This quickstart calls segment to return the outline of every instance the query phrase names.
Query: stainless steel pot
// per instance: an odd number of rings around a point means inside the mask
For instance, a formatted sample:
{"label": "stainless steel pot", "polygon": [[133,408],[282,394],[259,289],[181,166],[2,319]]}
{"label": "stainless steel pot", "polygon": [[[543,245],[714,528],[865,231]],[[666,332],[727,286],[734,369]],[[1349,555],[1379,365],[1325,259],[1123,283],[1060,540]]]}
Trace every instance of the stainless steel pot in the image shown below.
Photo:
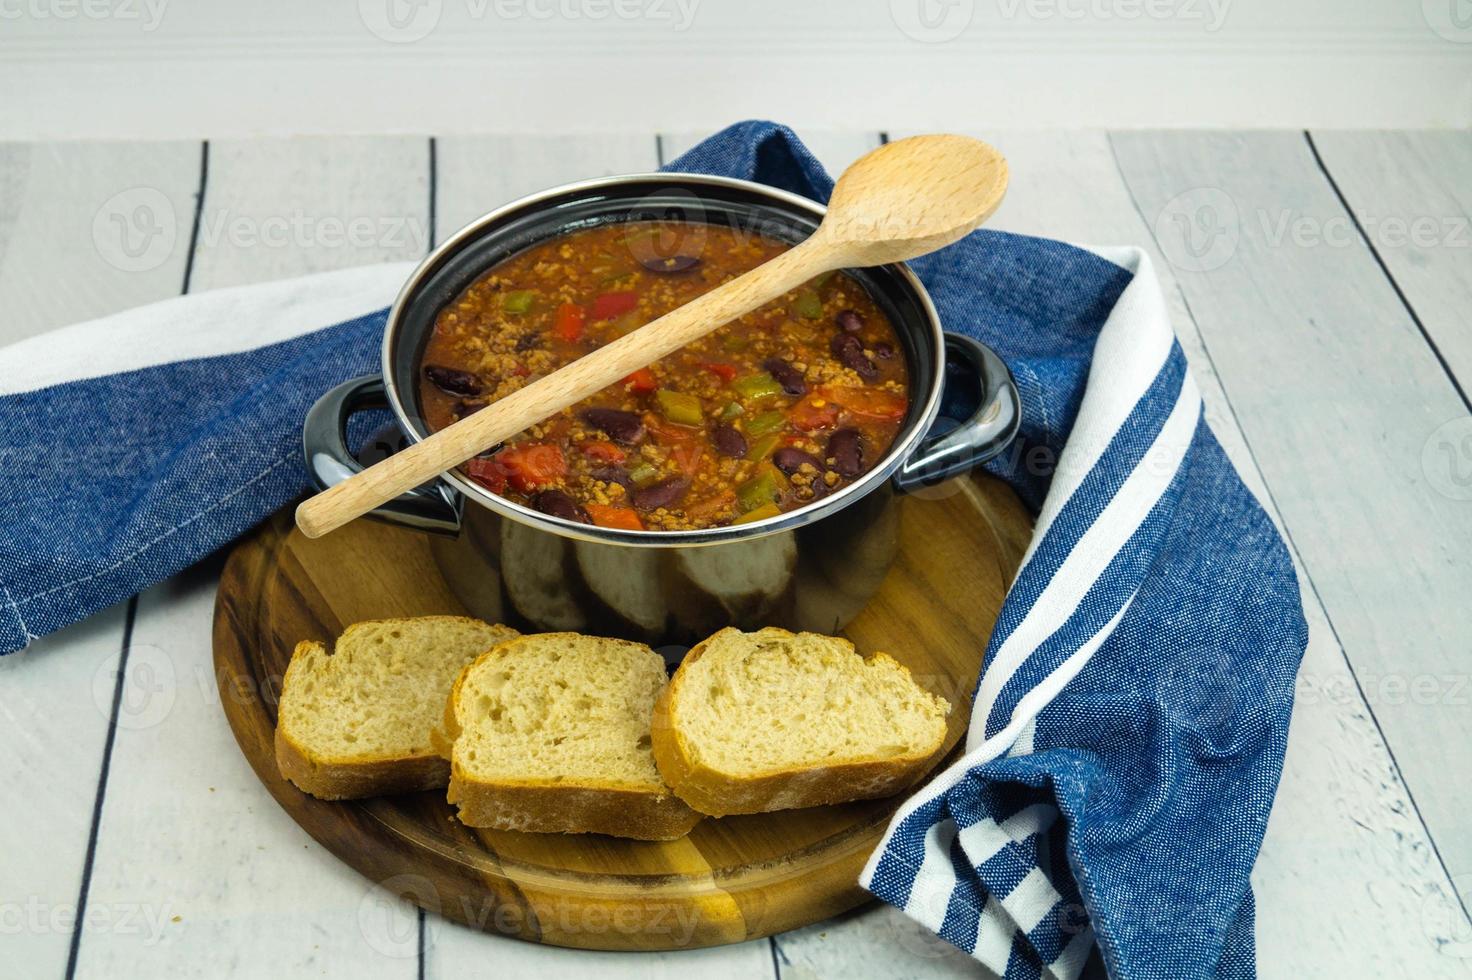
{"label": "stainless steel pot", "polygon": [[[1005,366],[989,348],[967,337],[943,332],[936,311],[919,280],[903,265],[851,271],[894,323],[910,372],[911,402],[900,432],[884,457],[857,482],[803,508],[750,524],[685,531],[627,531],[568,522],[499,497],[454,470],[384,506],[373,517],[433,533],[432,549],[449,585],[477,616],[537,630],[569,629],[629,637],[658,645],[687,643],[727,625],[836,631],[856,615],[878,587],[897,550],[897,502],[906,492],[956,476],[1001,452],[1014,437],[1020,417],[1017,391]],[[728,225],[796,243],[813,232],[824,208],[796,195],[746,181],[690,174],[662,173],[601,178],[558,187],[511,203],[473,222],[438,247],[413,273],[389,312],[382,349],[382,373],[350,381],[325,394],[308,414],[303,435],[307,467],[319,489],[334,485],[362,468],[347,447],[347,419],[355,412],[374,407],[391,409],[406,440],[418,441],[428,434],[416,396],[418,364],[438,312],[488,268],[533,244],[576,229],[629,220],[673,220]],[[948,382],[974,390],[974,408],[964,420],[938,418]]]}

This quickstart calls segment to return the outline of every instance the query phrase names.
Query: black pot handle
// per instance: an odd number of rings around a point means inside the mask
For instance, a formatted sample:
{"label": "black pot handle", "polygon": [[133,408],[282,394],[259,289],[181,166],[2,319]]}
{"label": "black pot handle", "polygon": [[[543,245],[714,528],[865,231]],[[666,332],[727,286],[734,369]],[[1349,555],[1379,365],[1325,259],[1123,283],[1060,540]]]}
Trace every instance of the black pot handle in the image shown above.
{"label": "black pot handle", "polygon": [[989,347],[967,336],[948,332],[944,334],[947,356],[947,385],[961,373],[969,374],[980,390],[979,406],[968,419],[948,431],[927,435],[893,476],[895,488],[904,493],[933,485],[970,470],[1002,452],[1015,437],[1021,421],[1020,399],[1009,369]]}
{"label": "black pot handle", "polygon": [[[348,448],[346,434],[348,418],[358,411],[389,407],[382,379],[379,375],[368,375],[341,384],[323,395],[308,412],[303,426],[303,447],[308,474],[319,490],[326,490],[364,469]],[[454,489],[437,479],[405,493],[370,512],[370,516],[386,522],[435,533],[457,535],[460,529],[463,500]]]}

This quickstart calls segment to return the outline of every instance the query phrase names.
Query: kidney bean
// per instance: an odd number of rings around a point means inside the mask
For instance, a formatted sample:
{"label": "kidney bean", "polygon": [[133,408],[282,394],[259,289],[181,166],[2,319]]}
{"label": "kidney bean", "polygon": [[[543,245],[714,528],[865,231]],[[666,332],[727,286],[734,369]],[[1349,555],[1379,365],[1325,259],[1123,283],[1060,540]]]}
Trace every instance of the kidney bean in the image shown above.
{"label": "kidney bean", "polygon": [[859,430],[852,428],[843,428],[832,433],[827,442],[826,456],[834,461],[833,469],[843,477],[855,477],[864,471],[864,446]]}
{"label": "kidney bean", "polygon": [[482,385],[477,377],[469,372],[437,365],[425,365],[424,374],[431,383],[447,393],[464,396],[473,396],[482,393]]}
{"label": "kidney bean", "polygon": [[689,481],[681,477],[669,477],[635,491],[632,495],[632,502],[636,508],[647,511],[667,507],[681,499],[689,488]]}
{"label": "kidney bean", "polygon": [[804,451],[791,446],[778,449],[772,456],[772,463],[785,474],[789,476],[798,471],[805,463],[811,465],[820,475],[824,469],[823,461]]}
{"label": "kidney bean", "polygon": [[851,309],[846,309],[836,314],[835,322],[842,330],[848,333],[856,333],[864,327],[865,321],[862,315]]}
{"label": "kidney bean", "polygon": [[872,351],[875,356],[882,360],[887,360],[893,357],[895,352],[892,345],[886,342],[881,341],[873,344]]}
{"label": "kidney bean", "polygon": [[701,265],[701,258],[682,254],[668,257],[662,257],[656,256],[640,259],[640,264],[646,269],[652,272],[662,274],[677,274],[690,271]]}
{"label": "kidney bean", "polygon": [[781,386],[784,392],[789,395],[798,396],[807,393],[807,386],[803,374],[785,360],[774,356],[764,361],[762,365]]}
{"label": "kidney bean", "polygon": [[864,381],[871,381],[878,377],[878,369],[864,352],[862,342],[852,334],[841,333],[835,335],[830,343],[830,349],[844,366],[853,369]]}
{"label": "kidney bean", "polygon": [[626,470],[620,466],[611,465],[596,468],[590,471],[590,475],[595,479],[610,484],[617,484],[623,487],[627,492],[632,492],[634,485]]}
{"label": "kidney bean", "polygon": [[722,424],[715,427],[711,433],[711,440],[717,451],[722,455],[733,458],[741,458],[746,455],[748,447],[744,436],[737,430],[728,424]]}
{"label": "kidney bean", "polygon": [[567,494],[557,490],[544,490],[535,497],[533,503],[535,509],[548,515],[584,524],[592,523],[586,511]]}
{"label": "kidney bean", "polygon": [[580,413],[580,417],[587,423],[607,434],[613,441],[627,445],[635,445],[644,438],[646,432],[644,424],[638,415],[632,412],[606,408],[587,408]]}

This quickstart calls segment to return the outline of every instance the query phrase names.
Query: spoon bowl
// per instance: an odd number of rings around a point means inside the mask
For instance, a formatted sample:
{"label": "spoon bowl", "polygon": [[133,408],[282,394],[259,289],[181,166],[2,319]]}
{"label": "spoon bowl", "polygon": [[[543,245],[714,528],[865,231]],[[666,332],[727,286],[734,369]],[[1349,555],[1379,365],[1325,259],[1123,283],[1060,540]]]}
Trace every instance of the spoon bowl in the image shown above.
{"label": "spoon bowl", "polygon": [[855,162],[839,178],[830,199],[828,213],[819,232],[836,245],[847,245],[852,258],[848,265],[865,266],[905,261],[951,244],[977,228],[1000,206],[1009,178],[1005,158],[986,142],[958,135],[915,136],[883,145]]}

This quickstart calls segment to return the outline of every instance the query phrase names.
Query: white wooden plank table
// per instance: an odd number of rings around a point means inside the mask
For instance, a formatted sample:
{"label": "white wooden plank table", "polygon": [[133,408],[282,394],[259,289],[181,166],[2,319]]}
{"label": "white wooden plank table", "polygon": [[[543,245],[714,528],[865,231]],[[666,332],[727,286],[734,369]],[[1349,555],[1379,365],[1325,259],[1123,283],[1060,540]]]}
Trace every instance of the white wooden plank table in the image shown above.
{"label": "white wooden plank table", "polygon": [[[1260,971],[1268,977],[1472,976],[1472,782],[1464,777],[1472,756],[1472,620],[1466,600],[1472,567],[1472,425],[1464,392],[1472,381],[1472,237],[1465,230],[1472,193],[1472,135],[1464,133],[1120,133],[982,132],[1012,159],[1014,186],[994,226],[1085,243],[1140,245],[1154,259],[1213,426],[1244,478],[1285,532],[1299,567],[1310,634],[1282,784],[1256,874]],[[975,975],[974,963],[888,907],[876,906],[770,940],[680,954],[601,954],[529,946],[420,914],[339,863],[282,814],[242,761],[219,709],[207,642],[218,556],[129,602],[0,661],[0,776],[8,830],[0,858],[0,977],[353,975],[365,978],[567,976],[922,977]],[[346,137],[218,143],[0,144],[0,343],[192,290],[415,257],[478,214],[523,193],[579,177],[652,168],[691,147],[701,133],[529,137]],[[835,170],[885,137],[877,132],[804,133],[824,164]]]}

